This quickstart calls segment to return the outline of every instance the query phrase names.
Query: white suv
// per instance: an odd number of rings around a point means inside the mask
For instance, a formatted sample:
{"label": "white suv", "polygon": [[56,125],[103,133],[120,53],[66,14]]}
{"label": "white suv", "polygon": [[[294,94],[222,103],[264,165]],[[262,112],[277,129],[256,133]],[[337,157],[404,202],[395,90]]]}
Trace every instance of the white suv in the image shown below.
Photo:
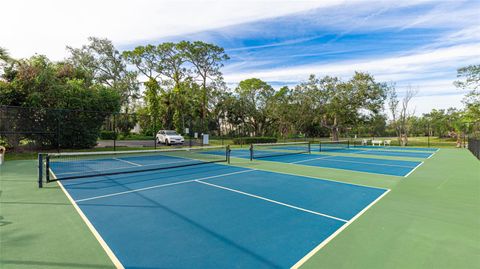
{"label": "white suv", "polygon": [[157,133],[156,138],[157,143],[163,143],[167,145],[176,144],[183,144],[184,142],[184,138],[175,131],[173,130],[161,130]]}

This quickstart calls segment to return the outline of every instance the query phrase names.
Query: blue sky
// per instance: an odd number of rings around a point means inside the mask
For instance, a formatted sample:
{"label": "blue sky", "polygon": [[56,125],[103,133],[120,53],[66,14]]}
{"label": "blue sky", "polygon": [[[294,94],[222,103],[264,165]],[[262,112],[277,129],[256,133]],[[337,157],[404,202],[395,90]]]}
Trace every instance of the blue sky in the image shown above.
{"label": "blue sky", "polygon": [[[338,76],[346,80],[356,71],[370,72],[379,81],[395,83],[400,93],[411,87],[419,90],[413,103],[416,114],[426,113],[433,108],[461,107],[463,92],[455,88],[452,83],[456,78],[456,69],[463,66],[480,63],[480,1],[268,1],[163,1],[139,0],[134,2],[125,0],[115,1],[115,8],[106,1],[99,3],[92,0],[85,0],[73,15],[70,8],[66,15],[61,11],[69,6],[62,6],[61,1],[45,0],[37,8],[56,16],[56,20],[66,19],[66,28],[74,29],[74,35],[65,31],[57,33],[30,33],[39,36],[35,49],[21,46],[17,51],[0,39],[0,46],[6,46],[14,56],[30,55],[36,52],[55,58],[64,57],[66,52],[57,48],[84,44],[88,36],[108,37],[122,50],[149,43],[184,40],[201,40],[223,46],[231,58],[223,69],[225,80],[232,88],[243,79],[257,77],[268,82],[276,88],[286,85],[292,86],[308,78],[309,74]],[[139,10],[130,8],[132,3],[148,7]],[[7,32],[5,36],[14,39],[18,37],[12,32]],[[11,8],[21,8],[15,2]],[[105,15],[107,10],[114,14]]]}

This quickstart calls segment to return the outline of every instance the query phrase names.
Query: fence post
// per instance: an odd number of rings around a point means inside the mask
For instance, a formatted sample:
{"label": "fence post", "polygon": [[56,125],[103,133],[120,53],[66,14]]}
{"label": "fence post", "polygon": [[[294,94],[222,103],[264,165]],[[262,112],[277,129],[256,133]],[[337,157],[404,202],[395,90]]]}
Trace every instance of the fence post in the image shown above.
{"label": "fence post", "polygon": [[249,149],[250,153],[250,161],[253,161],[254,157],[254,151],[253,144],[251,144]]}
{"label": "fence post", "polygon": [[429,149],[430,147],[430,124],[428,121],[427,126],[427,143]]}
{"label": "fence post", "polygon": [[38,155],[38,187],[41,188],[43,187],[43,155],[44,154],[40,153]]}
{"label": "fence post", "polygon": [[153,135],[154,149],[158,148],[157,147],[156,134],[157,131],[156,130],[156,115],[154,115],[153,120]]}
{"label": "fence post", "polygon": [[116,150],[116,141],[117,137],[116,126],[116,113],[113,113],[113,127],[114,137],[113,146],[115,152]]}
{"label": "fence post", "polygon": [[57,118],[56,127],[56,135],[57,152],[60,152],[60,118],[61,112],[60,114],[58,110],[56,110],[57,117],[55,118]]}

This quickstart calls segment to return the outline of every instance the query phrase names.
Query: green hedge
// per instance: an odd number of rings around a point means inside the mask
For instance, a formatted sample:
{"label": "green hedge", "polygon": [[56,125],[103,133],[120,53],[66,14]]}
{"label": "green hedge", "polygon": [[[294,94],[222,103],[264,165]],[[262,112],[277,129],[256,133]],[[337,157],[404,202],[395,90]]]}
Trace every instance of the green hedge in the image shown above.
{"label": "green hedge", "polygon": [[117,139],[117,136],[115,132],[113,131],[108,131],[102,130],[100,133],[99,139],[100,138],[102,140],[112,140]]}
{"label": "green hedge", "polygon": [[273,137],[241,137],[239,138],[235,138],[233,139],[233,143],[237,145],[242,144],[264,143],[275,143],[277,142],[277,138]]}

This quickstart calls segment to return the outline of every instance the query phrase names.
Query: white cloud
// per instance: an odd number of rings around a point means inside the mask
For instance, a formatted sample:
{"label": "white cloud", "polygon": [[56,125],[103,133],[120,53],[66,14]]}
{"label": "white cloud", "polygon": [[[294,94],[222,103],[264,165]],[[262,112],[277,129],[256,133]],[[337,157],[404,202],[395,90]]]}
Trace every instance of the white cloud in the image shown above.
{"label": "white cloud", "polygon": [[311,73],[320,76],[328,75],[337,76],[347,79],[356,71],[367,71],[376,77],[376,81],[395,82],[400,94],[410,86],[419,90],[417,97],[411,102],[417,107],[416,114],[426,113],[433,108],[461,107],[461,99],[465,93],[452,86],[456,76],[456,68],[478,62],[480,55],[480,44],[468,44],[427,51],[419,52],[408,55],[378,59],[374,59],[318,64],[263,70],[256,72],[225,74],[225,79],[231,85],[247,78],[256,77],[266,81],[281,81],[288,84],[306,80]]}
{"label": "white cloud", "polygon": [[451,95],[424,96],[413,97],[409,105],[415,113],[415,115],[421,115],[430,112],[432,108],[439,109],[447,109],[452,107],[459,108],[463,107],[461,101],[465,95],[459,94],[453,94]]}
{"label": "white cloud", "polygon": [[420,73],[431,70],[437,70],[443,68],[454,68],[453,71],[457,68],[477,61],[480,57],[480,45],[475,44],[463,45],[439,49],[407,55],[395,57],[390,57],[379,59],[372,59],[319,64],[313,64],[283,68],[260,70],[253,73],[251,72],[226,74],[225,77],[229,82],[238,82],[242,80],[253,76],[261,78],[265,80],[280,81],[297,81],[306,79],[309,74],[332,75],[343,77],[348,77],[355,71],[367,71],[377,76],[379,80],[390,80],[395,81],[407,79],[410,77],[418,78]]}
{"label": "white cloud", "polygon": [[[390,57],[379,59],[373,59],[308,65],[264,70],[260,70],[256,72],[232,73],[225,74],[225,79],[230,83],[237,83],[245,78],[256,77],[268,81],[298,82],[307,79],[309,74],[338,76],[347,79],[356,71],[367,71],[375,76],[378,81],[389,81],[415,85],[421,84],[422,80],[429,81],[432,85],[432,77],[440,76],[448,78],[442,80],[442,85],[449,85],[450,88],[455,77],[457,68],[468,64],[477,62],[480,57],[480,45],[473,44],[471,45],[463,45],[422,52],[418,52],[414,54],[396,57]],[[436,85],[439,83],[437,78]]]}
{"label": "white cloud", "polygon": [[112,40],[117,44],[129,44],[137,41],[153,39],[173,35],[180,35],[267,18],[275,17],[319,7],[335,5],[343,1],[282,1],[266,0],[228,1],[224,0],[192,1],[122,0],[78,0],[74,1],[54,0],[16,0],[2,2],[2,10],[1,14],[3,25],[0,29],[0,46],[7,48],[13,57],[28,57],[35,53],[44,54],[56,60],[62,59],[65,55],[65,46],[79,46],[87,41],[87,37],[92,36],[105,37]]}

